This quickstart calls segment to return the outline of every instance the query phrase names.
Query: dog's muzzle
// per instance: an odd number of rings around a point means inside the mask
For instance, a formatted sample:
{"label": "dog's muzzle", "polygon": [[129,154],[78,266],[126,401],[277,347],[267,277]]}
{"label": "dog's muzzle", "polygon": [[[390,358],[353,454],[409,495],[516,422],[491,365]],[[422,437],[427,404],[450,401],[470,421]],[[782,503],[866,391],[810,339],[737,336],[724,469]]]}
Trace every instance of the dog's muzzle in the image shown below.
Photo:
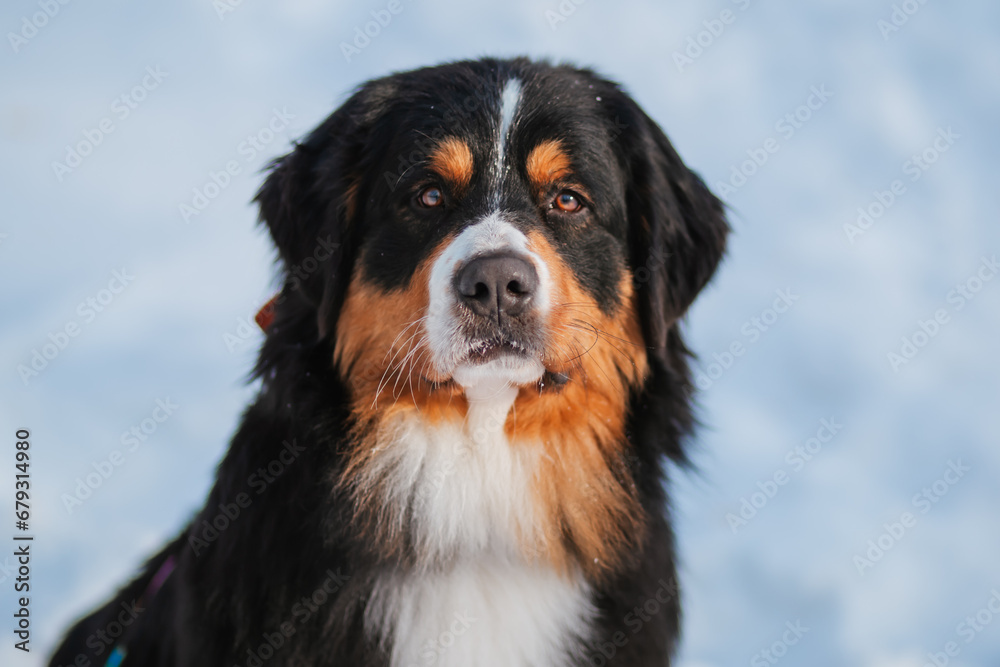
{"label": "dog's muzzle", "polygon": [[464,230],[445,250],[436,262],[431,275],[431,302],[427,322],[427,330],[436,370],[467,387],[486,379],[520,385],[537,382],[544,374],[545,318],[548,307],[548,270],[537,255],[529,250],[526,237],[517,229],[497,216],[491,217]]}

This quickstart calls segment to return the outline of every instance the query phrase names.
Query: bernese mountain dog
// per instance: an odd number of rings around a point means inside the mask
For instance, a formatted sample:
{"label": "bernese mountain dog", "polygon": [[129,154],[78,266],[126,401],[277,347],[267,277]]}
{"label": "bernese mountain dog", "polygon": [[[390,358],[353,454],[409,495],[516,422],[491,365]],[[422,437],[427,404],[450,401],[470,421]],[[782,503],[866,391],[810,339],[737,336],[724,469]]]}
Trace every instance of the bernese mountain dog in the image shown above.
{"label": "bernese mountain dog", "polygon": [[679,320],[721,261],[728,229],[722,204],[681,160],[661,130],[619,86],[584,69],[522,59],[465,61],[400,73],[366,83],[287,155],[275,161],[255,200],[280,255],[283,289],[259,320],[267,332],[255,371],[261,388],[232,440],[206,504],[180,534],[107,604],[73,626],[49,664],[61,667],[503,666],[668,665],[679,634],[679,596],[664,474],[668,460],[683,465],[692,425],[692,385]]}

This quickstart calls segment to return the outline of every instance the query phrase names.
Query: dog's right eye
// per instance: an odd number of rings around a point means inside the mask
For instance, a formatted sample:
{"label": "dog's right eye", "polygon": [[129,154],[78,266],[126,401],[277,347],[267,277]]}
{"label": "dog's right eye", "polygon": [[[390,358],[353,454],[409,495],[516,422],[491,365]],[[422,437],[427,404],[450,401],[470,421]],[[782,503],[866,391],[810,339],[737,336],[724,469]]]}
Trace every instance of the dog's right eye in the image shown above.
{"label": "dog's right eye", "polygon": [[557,196],[554,202],[554,206],[563,212],[570,213],[574,213],[580,211],[583,207],[579,197],[573,191],[567,190],[562,190]]}
{"label": "dog's right eye", "polygon": [[439,206],[443,204],[444,198],[441,189],[435,186],[429,186],[421,190],[417,196],[416,201],[422,206],[426,208],[431,208]]}

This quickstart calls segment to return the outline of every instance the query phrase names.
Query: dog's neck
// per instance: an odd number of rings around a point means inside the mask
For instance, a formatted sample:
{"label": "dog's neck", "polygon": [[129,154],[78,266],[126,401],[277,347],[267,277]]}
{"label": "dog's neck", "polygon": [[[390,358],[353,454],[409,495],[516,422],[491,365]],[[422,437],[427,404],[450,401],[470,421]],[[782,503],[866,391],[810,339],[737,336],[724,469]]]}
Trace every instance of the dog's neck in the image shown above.
{"label": "dog's neck", "polygon": [[625,561],[641,537],[644,523],[625,453],[624,418],[627,395],[623,388],[571,381],[559,392],[541,392],[535,387],[516,387],[503,382],[481,382],[449,397],[446,409],[429,409],[401,399],[370,415],[371,419],[355,428],[353,448],[341,482],[355,504],[366,543],[373,546],[388,560],[430,571],[450,567],[463,559],[488,557],[543,564],[565,575],[582,571],[591,580],[599,580]]}

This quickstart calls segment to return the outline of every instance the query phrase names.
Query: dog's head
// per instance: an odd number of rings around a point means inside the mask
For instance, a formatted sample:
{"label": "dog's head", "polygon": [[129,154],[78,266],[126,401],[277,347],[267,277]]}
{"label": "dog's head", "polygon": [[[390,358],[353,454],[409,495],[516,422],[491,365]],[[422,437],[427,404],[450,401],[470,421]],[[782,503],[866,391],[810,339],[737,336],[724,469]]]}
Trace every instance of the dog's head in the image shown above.
{"label": "dog's head", "polygon": [[[501,419],[509,436],[567,449],[560,463],[600,469],[608,479],[585,492],[627,495],[623,464],[614,462],[622,450],[629,402],[658,373],[686,383],[676,323],[713,272],[723,252],[727,227],[720,203],[679,158],[661,131],[620,88],[586,70],[521,60],[461,62],[389,76],[366,84],[288,155],[277,161],[257,200],[287,270],[287,281],[310,311],[312,343],[328,345],[335,368],[350,393],[357,420],[365,423],[394,410],[417,410],[424,420],[465,419],[472,403],[504,394],[515,409]],[[542,495],[572,495],[556,478]],[[552,530],[565,531],[573,519],[562,515]],[[581,500],[577,512],[585,515],[593,498]]]}
{"label": "dog's head", "polygon": [[[368,83],[288,155],[278,161],[257,199],[294,284],[315,307],[318,335],[332,341],[341,374],[360,391],[401,395],[509,383],[520,386],[558,386],[574,377],[596,346],[616,348],[614,366],[643,372],[646,355],[665,356],[668,333],[713,272],[723,251],[726,228],[721,205],[679,158],[661,131],[617,86],[585,70],[529,62],[488,60],[453,64],[395,75]],[[382,380],[362,387],[362,378]]]}

